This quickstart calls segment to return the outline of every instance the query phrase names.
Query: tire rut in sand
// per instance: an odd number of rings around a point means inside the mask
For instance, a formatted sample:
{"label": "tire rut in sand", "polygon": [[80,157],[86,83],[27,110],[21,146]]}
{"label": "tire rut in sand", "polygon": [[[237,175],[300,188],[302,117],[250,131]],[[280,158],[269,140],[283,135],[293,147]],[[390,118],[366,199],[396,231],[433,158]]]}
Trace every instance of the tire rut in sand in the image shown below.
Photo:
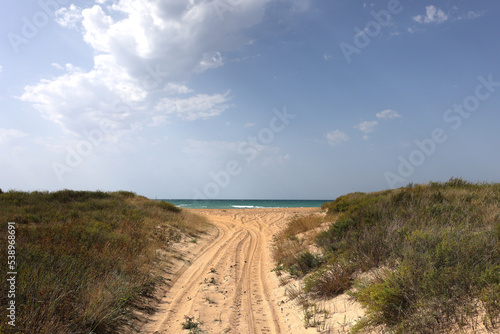
{"label": "tire rut in sand", "polygon": [[170,333],[169,329],[172,327],[172,323],[180,323],[179,318],[183,321],[184,315],[179,315],[190,303],[192,299],[189,295],[197,291],[195,285],[211,265],[214,260],[219,258],[218,256],[225,244],[236,238],[239,234],[231,233],[227,229],[222,226],[218,226],[219,231],[217,239],[203,248],[197,255],[197,259],[184,269],[182,273],[177,277],[169,292],[165,302],[168,306],[160,310],[156,317],[152,319],[152,324],[149,326],[145,326],[145,333]]}
{"label": "tire rut in sand", "polygon": [[218,230],[218,234],[211,243],[204,246],[189,265],[178,272],[156,315],[152,317],[150,323],[146,324],[141,332],[150,334],[183,333],[182,324],[188,315],[207,333],[287,333],[273,290],[274,286],[269,279],[271,269],[270,248],[272,234],[284,227],[287,220],[292,214],[273,210],[238,210],[196,210],[196,213],[206,215]]}

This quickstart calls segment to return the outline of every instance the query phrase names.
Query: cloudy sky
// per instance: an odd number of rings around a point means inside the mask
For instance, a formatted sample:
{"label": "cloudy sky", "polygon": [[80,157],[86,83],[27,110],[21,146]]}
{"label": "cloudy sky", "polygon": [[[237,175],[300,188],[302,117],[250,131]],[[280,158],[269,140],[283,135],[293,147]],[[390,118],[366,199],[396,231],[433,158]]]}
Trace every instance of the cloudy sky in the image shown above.
{"label": "cloudy sky", "polygon": [[3,1],[0,22],[0,189],[41,190],[73,189],[130,190],[152,198],[188,198],[331,199],[352,191],[371,191],[403,186],[411,182],[443,181],[455,176],[474,181],[500,181],[500,134],[500,3],[492,0],[423,1],[397,0],[371,2],[352,0],[124,0],[70,1],[66,0],[14,1]]}

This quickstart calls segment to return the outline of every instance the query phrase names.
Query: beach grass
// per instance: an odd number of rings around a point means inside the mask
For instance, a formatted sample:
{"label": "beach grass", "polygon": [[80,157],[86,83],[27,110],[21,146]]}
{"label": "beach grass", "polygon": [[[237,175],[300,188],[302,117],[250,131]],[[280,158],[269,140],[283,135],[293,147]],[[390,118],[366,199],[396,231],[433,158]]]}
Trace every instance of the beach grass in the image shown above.
{"label": "beach grass", "polygon": [[[7,324],[7,284],[0,284],[1,316],[0,333],[110,333],[129,323],[135,307],[140,306],[144,299],[152,296],[159,277],[158,254],[168,252],[169,246],[185,237],[191,239],[197,236],[209,226],[204,218],[194,215],[168,203],[150,200],[130,192],[98,192],[64,190],[55,192],[27,192],[11,191],[0,194],[0,237],[6,242],[8,233],[8,222],[15,222],[16,230],[16,315],[15,328]],[[7,245],[2,241],[4,251],[0,251],[0,261],[4,278],[7,270]]]}
{"label": "beach grass", "polygon": [[[306,245],[291,234],[282,234],[275,241],[275,259],[280,269],[288,271],[304,281],[304,289],[310,298],[331,298],[346,291],[365,308],[366,315],[351,331],[364,332],[380,328],[389,333],[433,333],[465,330],[474,332],[478,327],[494,332],[500,329],[500,184],[472,183],[455,178],[443,183],[437,182],[372,193],[353,193],[340,197],[323,207],[327,212],[326,220],[332,222],[326,229],[315,234],[314,241]],[[315,261],[311,261],[311,246],[321,251],[314,253]],[[304,257],[309,260],[310,266],[304,266]],[[282,250],[288,247],[294,249],[288,253]],[[294,220],[289,226],[298,225]]]}

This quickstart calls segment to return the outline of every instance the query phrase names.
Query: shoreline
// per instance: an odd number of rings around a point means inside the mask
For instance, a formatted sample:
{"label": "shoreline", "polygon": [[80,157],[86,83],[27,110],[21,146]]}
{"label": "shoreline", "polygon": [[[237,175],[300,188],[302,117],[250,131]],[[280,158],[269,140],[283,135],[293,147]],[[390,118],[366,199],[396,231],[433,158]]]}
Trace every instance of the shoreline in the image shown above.
{"label": "shoreline", "polygon": [[317,209],[321,210],[321,207],[302,207],[298,206],[300,207],[241,207],[221,208],[193,208],[181,207],[182,209],[195,210],[261,210],[265,209],[274,210],[278,210],[285,209],[283,210],[292,209]]}
{"label": "shoreline", "polygon": [[333,200],[248,200],[244,199],[224,200],[197,200],[175,199],[158,199],[158,201],[165,201],[175,205],[181,208],[190,209],[264,209],[268,208],[273,209],[300,208],[320,208],[325,203],[331,202]]}

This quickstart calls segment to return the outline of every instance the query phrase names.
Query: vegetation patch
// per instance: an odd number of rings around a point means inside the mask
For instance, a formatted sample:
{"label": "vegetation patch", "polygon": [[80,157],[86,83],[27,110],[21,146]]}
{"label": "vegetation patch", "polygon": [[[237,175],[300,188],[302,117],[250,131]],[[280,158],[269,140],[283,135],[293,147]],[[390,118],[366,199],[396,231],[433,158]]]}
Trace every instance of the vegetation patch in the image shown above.
{"label": "vegetation patch", "polygon": [[170,212],[179,213],[183,210],[182,209],[169,202],[163,201],[161,201],[161,207],[165,210]]}
{"label": "vegetation patch", "polygon": [[[7,240],[7,222],[16,222],[16,256],[17,264],[16,297],[17,310],[15,331],[4,321],[0,322],[0,333],[22,332],[27,333],[111,333],[129,321],[134,308],[141,304],[141,299],[152,295],[159,278],[158,267],[158,250],[168,251],[169,244],[178,241],[185,235],[197,235],[209,226],[204,218],[180,210],[172,209],[172,205],[150,200],[130,192],[121,191],[113,193],[63,190],[56,192],[26,192],[8,191],[0,194],[0,238]],[[7,284],[0,284],[0,305],[7,305]],[[0,259],[4,278],[7,271],[7,252],[0,252]],[[0,318],[7,319],[6,308],[0,309]]]}
{"label": "vegetation patch", "polygon": [[[311,297],[328,298],[347,291],[365,307],[366,315],[352,331],[362,332],[383,326],[387,332],[404,333],[431,333],[461,328],[474,329],[479,325],[491,331],[498,331],[500,318],[500,218],[500,184],[473,183],[453,178],[445,183],[436,182],[373,193],[354,193],[343,196],[322,207],[328,211],[326,219],[333,222],[328,229],[318,234],[313,243],[322,251],[317,255],[319,266],[309,266],[304,281],[304,290]],[[307,247],[295,247],[296,254],[284,250],[291,245],[294,237],[290,235],[286,238],[277,238],[275,245],[275,259],[284,270],[297,267]]]}

